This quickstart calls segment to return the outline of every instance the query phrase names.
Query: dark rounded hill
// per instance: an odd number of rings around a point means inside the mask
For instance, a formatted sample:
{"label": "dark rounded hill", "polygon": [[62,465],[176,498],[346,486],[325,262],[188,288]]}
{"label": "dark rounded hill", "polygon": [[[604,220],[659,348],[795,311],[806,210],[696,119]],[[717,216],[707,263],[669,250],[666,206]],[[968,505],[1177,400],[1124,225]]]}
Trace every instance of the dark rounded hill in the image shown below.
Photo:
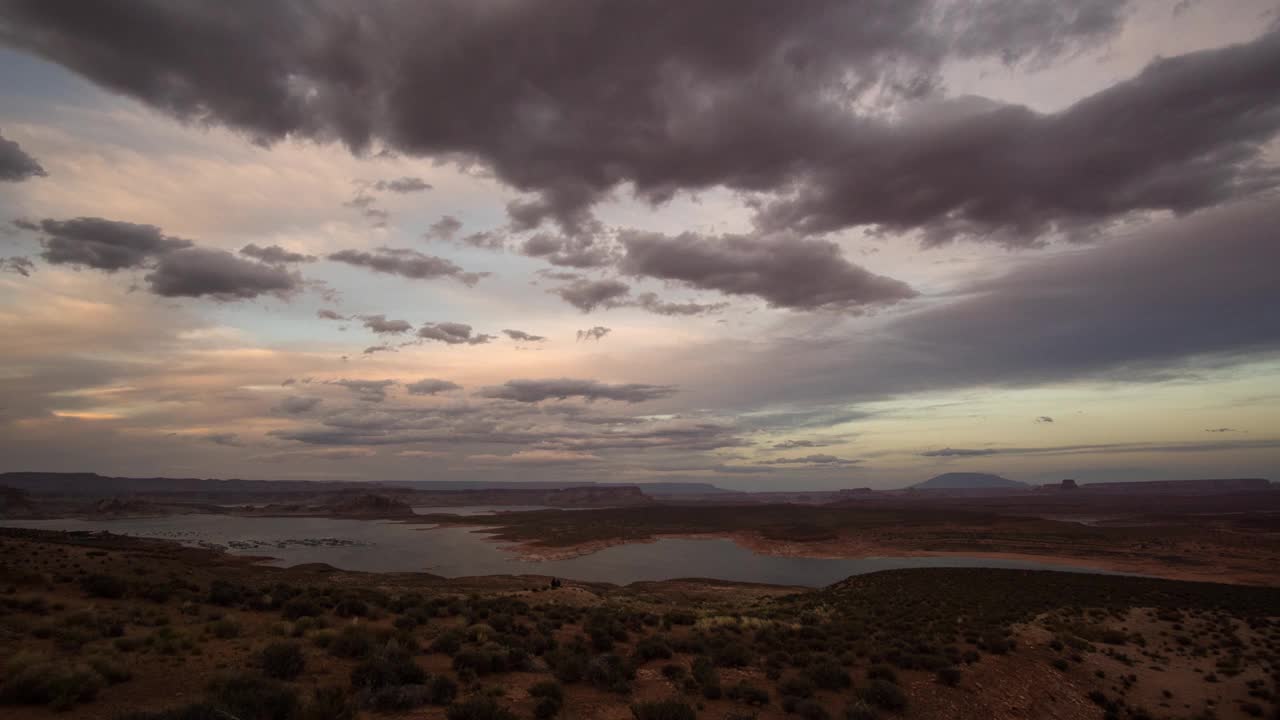
{"label": "dark rounded hill", "polygon": [[955,472],[938,475],[921,483],[913,485],[908,489],[929,490],[977,489],[1006,488],[1013,489],[1031,487],[1025,483],[1008,479],[997,475],[985,473],[974,473]]}

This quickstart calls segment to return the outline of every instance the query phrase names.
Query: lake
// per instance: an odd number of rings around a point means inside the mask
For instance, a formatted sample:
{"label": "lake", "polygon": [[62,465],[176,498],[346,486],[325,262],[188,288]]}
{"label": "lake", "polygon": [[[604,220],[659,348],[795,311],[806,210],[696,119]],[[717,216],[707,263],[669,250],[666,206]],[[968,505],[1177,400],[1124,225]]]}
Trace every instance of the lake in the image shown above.
{"label": "lake", "polygon": [[[563,560],[534,561],[522,559],[475,529],[399,523],[394,521],[317,518],[265,518],[196,514],[107,520],[56,519],[52,520],[0,519],[0,525],[51,530],[110,532],[141,537],[169,539],[193,546],[216,547],[235,554],[271,557],[270,565],[285,566],[307,563],[325,563],[341,569],[376,572],[427,572],[448,577],[505,574],[534,574],[621,584],[642,581],[697,577],[721,580],[821,587],[853,575],[889,569],[929,567],[985,567],[1099,572],[1090,568],[1004,559],[951,557],[879,557],[835,559],[781,557],[757,554],[723,538],[691,539],[664,538],[652,543],[635,543],[607,548],[587,555]],[[478,516],[489,515],[494,508],[450,508],[448,512]]]}

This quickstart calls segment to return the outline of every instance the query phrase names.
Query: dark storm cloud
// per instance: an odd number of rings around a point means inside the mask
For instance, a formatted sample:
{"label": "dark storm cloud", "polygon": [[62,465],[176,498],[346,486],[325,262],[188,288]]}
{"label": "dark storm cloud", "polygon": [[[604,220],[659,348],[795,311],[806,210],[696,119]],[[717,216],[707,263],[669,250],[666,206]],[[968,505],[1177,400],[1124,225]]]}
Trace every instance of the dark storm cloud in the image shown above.
{"label": "dark storm cloud", "polygon": [[541,342],[547,339],[543,336],[534,335],[520,330],[509,329],[505,329],[501,331],[513,340],[523,342]]}
{"label": "dark storm cloud", "polygon": [[412,325],[406,321],[402,320],[389,320],[382,314],[374,315],[362,315],[358,316],[363,322],[364,327],[377,334],[402,334],[412,330]]}
{"label": "dark storm cloud", "polygon": [[370,186],[379,191],[388,191],[401,194],[420,192],[433,189],[432,185],[417,177],[401,177],[401,178],[390,180],[378,180]]}
{"label": "dark storm cloud", "polygon": [[22,149],[17,142],[6,139],[0,133],[0,181],[18,182],[35,177],[46,177],[47,173],[39,163]]}
{"label": "dark storm cloud", "polygon": [[607,308],[616,307],[625,304],[631,288],[625,283],[612,279],[593,280],[577,279],[565,285],[548,291],[559,296],[568,303],[586,313],[602,306]]}
{"label": "dark storm cloud", "polygon": [[305,413],[314,409],[321,404],[322,399],[318,397],[302,396],[291,396],[283,399],[276,408],[281,412],[293,415]]}
{"label": "dark storm cloud", "polygon": [[588,341],[593,340],[598,341],[602,339],[612,331],[611,328],[600,326],[596,326],[583,330],[578,330],[576,334],[577,341]]}
{"label": "dark storm cloud", "polygon": [[406,385],[406,389],[410,395],[434,395],[438,393],[461,389],[461,386],[453,382],[437,379],[423,379]]}
{"label": "dark storm cloud", "polygon": [[627,274],[682,282],[695,288],[714,290],[731,295],[747,295],[759,297],[773,307],[800,309],[854,309],[866,306],[892,303],[914,297],[917,293],[904,283],[872,273],[847,261],[836,244],[825,240],[808,239],[789,234],[770,236],[732,235],[708,237],[689,232],[674,236],[627,230],[619,238],[627,253],[618,266]]}
{"label": "dark storm cloud", "polygon": [[[695,349],[681,361],[683,380],[702,404],[714,401],[699,394],[714,390],[719,401],[749,403],[849,400],[868,401],[912,393],[973,386],[1023,387],[1078,380],[1155,382],[1271,356],[1280,349],[1280,289],[1273,268],[1280,267],[1280,245],[1275,240],[1280,221],[1280,200],[1245,202],[1183,218],[1154,223],[1101,244],[1032,259],[995,278],[962,287],[929,306],[893,318],[881,326],[848,338],[784,338],[762,346],[716,347],[714,366],[709,361],[690,379],[706,348]],[[718,378],[755,377],[750,389]]]}
{"label": "dark storm cloud", "polygon": [[47,263],[89,267],[109,272],[142,267],[155,258],[178,249],[189,248],[193,245],[192,241],[165,236],[157,226],[108,220],[96,217],[79,217],[64,221],[45,219],[36,224],[26,224],[22,226],[38,230],[43,234],[41,240],[44,250],[41,256]]}
{"label": "dark storm cloud", "polygon": [[0,272],[11,272],[28,278],[35,268],[34,264],[29,258],[23,257],[2,257],[0,260]]}
{"label": "dark storm cloud", "polygon": [[396,381],[388,379],[384,380],[355,380],[339,379],[331,383],[346,388],[359,400],[367,402],[376,402],[380,403],[386,400],[388,389],[398,384]]}
{"label": "dark storm cloud", "polygon": [[472,334],[472,327],[467,324],[451,322],[442,322],[440,323],[426,323],[417,331],[417,336],[425,340],[442,342],[450,345],[461,344],[475,345],[489,343],[496,336],[485,334]]}
{"label": "dark storm cloud", "polygon": [[348,249],[329,254],[327,259],[360,267],[366,267],[376,272],[393,274],[412,279],[431,279],[443,277],[451,277],[469,286],[473,286],[488,273],[467,272],[451,261],[440,257],[424,254],[410,249],[381,247],[371,252]]}
{"label": "dark storm cloud", "polygon": [[281,264],[311,262],[317,260],[315,256],[289,251],[278,245],[272,245],[264,247],[251,243],[241,248],[239,253],[268,264]]}
{"label": "dark storm cloud", "polygon": [[678,303],[661,300],[655,293],[647,292],[637,296],[635,304],[642,309],[656,314],[668,316],[685,316],[702,315],[716,312],[727,307],[727,303],[704,304],[693,302]]}
{"label": "dark storm cloud", "polygon": [[525,403],[534,403],[550,399],[564,400],[570,397],[579,397],[589,400],[614,400],[632,403],[668,397],[676,392],[676,387],[670,386],[639,384],[607,384],[595,380],[560,378],[541,380],[511,380],[500,386],[484,388],[478,393],[483,397],[512,400]]}
{"label": "dark storm cloud", "polygon": [[244,260],[226,251],[193,247],[166,253],[161,256],[154,269],[145,276],[150,292],[165,297],[209,297],[222,301],[250,299],[266,294],[285,297],[299,290],[302,284],[300,276],[279,266]]}
{"label": "dark storm cloud", "polygon": [[[1018,208],[1017,216],[1061,213],[1069,202],[1013,182],[973,182],[982,175],[959,160],[930,178],[945,147],[916,148],[917,136],[898,134],[851,108],[925,96],[940,87],[939,68],[946,59],[995,59],[1035,67],[1111,38],[1123,24],[1126,3],[1108,0],[974,0],[961,4],[930,0],[825,0],[780,4],[772,0],[720,0],[692,3],[582,1],[553,6],[530,0],[498,3],[452,0],[418,3],[275,2],[234,5],[163,0],[80,3],[67,0],[3,0],[4,40],[182,119],[228,125],[266,143],[289,136],[340,140],[362,153],[378,144],[403,154],[483,163],[505,184],[532,195],[508,208],[514,225],[529,229],[550,218],[572,237],[591,232],[590,207],[623,183],[649,201],[663,201],[679,191],[720,186],[764,192],[806,184],[802,197],[770,214],[807,226],[849,221],[896,225],[908,217],[933,222],[952,213],[1009,223],[1000,208]],[[1260,131],[1235,113],[1257,107],[1237,103],[1220,111],[1227,144]],[[869,182],[883,182],[876,196],[894,195],[883,210],[848,193]],[[1172,137],[1140,161],[1148,175],[1168,165],[1158,152],[1184,147]],[[960,121],[956,135],[1001,136],[1013,147],[1022,141],[1004,126],[986,133]],[[1129,149],[1106,137],[1096,142],[1108,163],[1129,157]],[[1138,205],[1172,203],[1172,191],[1130,194]],[[885,159],[904,155],[906,170],[882,178]],[[1027,170],[1019,178],[1043,186],[1046,173]],[[1097,197],[1110,197],[1116,183],[1098,183]],[[1226,73],[1222,82],[1229,93],[1239,77]],[[1017,153],[1000,147],[999,158]]]}

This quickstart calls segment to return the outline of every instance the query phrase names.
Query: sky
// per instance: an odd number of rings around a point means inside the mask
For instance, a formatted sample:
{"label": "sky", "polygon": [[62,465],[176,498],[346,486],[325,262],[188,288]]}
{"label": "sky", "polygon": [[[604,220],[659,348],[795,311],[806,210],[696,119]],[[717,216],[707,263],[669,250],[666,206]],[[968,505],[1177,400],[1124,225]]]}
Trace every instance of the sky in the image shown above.
{"label": "sky", "polygon": [[115,475],[275,479],[699,482],[752,491],[900,487],[945,472],[989,472],[1032,483],[1280,476],[1280,7],[1265,0],[701,0],[689,3],[515,0],[196,2],[177,0],[0,0],[0,470],[89,471]]}

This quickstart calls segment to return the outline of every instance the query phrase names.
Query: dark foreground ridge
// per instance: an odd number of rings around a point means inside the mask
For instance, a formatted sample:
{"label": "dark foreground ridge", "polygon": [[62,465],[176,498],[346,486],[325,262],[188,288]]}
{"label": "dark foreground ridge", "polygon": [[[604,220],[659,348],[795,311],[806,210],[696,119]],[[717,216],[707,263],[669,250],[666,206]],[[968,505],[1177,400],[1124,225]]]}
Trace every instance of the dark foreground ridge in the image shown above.
{"label": "dark foreground ridge", "polygon": [[421,717],[472,720],[615,718],[620,720],[900,718],[1221,718],[1274,716],[1280,657],[1280,589],[1129,577],[994,569],[915,569],[861,575],[817,591],[690,579],[619,587],[532,576],[446,579],[424,574],[368,575],[318,565],[273,569],[210,551],[117,536],[3,529],[0,536],[0,653],[7,658],[0,681],[0,712],[6,718],[106,718],[110,720],[338,720]]}

